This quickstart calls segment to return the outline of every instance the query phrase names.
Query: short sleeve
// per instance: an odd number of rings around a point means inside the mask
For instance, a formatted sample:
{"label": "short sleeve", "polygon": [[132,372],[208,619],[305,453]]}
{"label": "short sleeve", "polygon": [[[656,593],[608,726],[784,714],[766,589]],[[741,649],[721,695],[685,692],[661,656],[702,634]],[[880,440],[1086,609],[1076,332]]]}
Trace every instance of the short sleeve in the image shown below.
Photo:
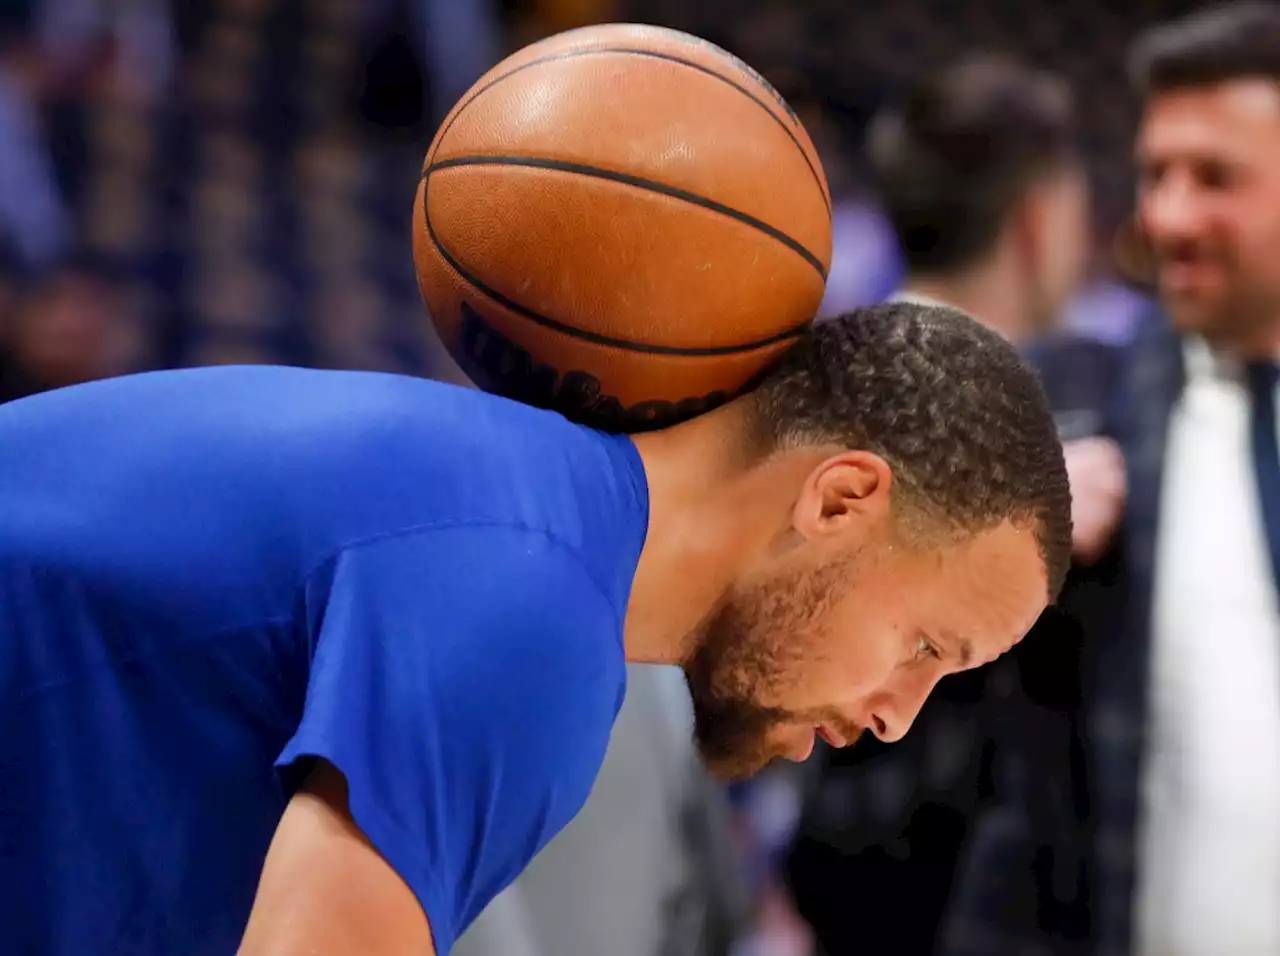
{"label": "short sleeve", "polygon": [[346,550],[308,586],[307,601],[316,641],[302,722],[276,763],[287,779],[296,778],[308,758],[324,758],[345,774],[354,821],[414,892],[427,914],[441,956],[487,904],[581,808],[599,769],[626,682],[619,615],[574,554],[540,533],[503,527],[468,527],[423,531]]}

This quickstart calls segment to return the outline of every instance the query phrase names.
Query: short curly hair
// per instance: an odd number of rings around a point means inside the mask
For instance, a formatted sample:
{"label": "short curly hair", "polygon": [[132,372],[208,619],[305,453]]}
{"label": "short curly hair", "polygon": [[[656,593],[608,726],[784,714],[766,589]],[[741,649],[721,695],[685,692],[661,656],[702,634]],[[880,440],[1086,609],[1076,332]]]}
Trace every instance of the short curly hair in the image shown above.
{"label": "short curly hair", "polygon": [[1060,439],[1040,379],[1003,337],[956,309],[897,302],[853,311],[816,324],[752,392],[752,425],[767,448],[833,444],[870,451],[886,459],[895,475],[895,507],[951,534],[977,533],[1007,521],[1033,526],[1047,575],[1050,601],[1056,600],[1070,563],[1072,525],[1070,492]]}

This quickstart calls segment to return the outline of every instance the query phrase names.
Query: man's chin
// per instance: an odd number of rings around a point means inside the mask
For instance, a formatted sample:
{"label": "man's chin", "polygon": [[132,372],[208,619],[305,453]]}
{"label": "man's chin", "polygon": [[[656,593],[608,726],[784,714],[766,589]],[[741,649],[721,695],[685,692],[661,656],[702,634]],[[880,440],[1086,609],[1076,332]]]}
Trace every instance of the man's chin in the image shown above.
{"label": "man's chin", "polygon": [[791,714],[763,707],[742,699],[717,699],[711,695],[697,693],[695,685],[691,683],[694,711],[694,741],[703,763],[712,776],[726,782],[740,781],[756,774],[783,752],[777,745],[777,729],[791,723]]}
{"label": "man's chin", "polygon": [[746,780],[757,774],[772,762],[777,755],[759,751],[733,753],[725,752],[709,752],[705,748],[699,747],[699,753],[703,764],[710,776],[721,783],[734,783]]}
{"label": "man's chin", "polygon": [[716,761],[704,761],[704,766],[711,777],[716,781],[723,784],[730,784],[743,782],[749,780],[766,767],[769,761],[751,763]]}
{"label": "man's chin", "polygon": [[1164,288],[1161,297],[1163,307],[1170,323],[1176,331],[1185,334],[1199,334],[1211,339],[1230,322],[1223,322],[1225,307],[1218,297],[1196,292],[1181,292]]}

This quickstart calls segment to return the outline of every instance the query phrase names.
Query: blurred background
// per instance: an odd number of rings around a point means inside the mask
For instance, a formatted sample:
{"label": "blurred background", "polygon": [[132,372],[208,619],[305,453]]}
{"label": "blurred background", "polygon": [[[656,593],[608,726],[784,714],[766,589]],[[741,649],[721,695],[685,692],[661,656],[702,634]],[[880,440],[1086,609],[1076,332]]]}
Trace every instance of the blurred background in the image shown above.
{"label": "blurred background", "polygon": [[[1082,85],[1091,166],[1096,178],[1098,232],[1104,237],[1129,208],[1131,110],[1120,75],[1123,46],[1140,25],[1182,7],[1178,3],[1024,0],[870,0],[605,2],[566,0],[3,0],[0,4],[0,250],[6,395],[137,368],[270,361],[456,375],[431,339],[418,304],[406,236],[416,171],[439,117],[481,72],[519,45],[571,26],[626,18],[693,31],[738,53],[767,75],[794,104],[818,143],[840,205],[829,309],[878,299],[898,281],[896,251],[864,180],[859,145],[868,117],[905,77],[968,48],[1009,50],[1051,65]],[[1110,331],[1123,329],[1128,305],[1075,310]],[[1094,273],[1104,297],[1109,273],[1103,242]],[[34,284],[48,290],[32,310],[17,307]]]}
{"label": "blurred background", "polygon": [[[227,363],[270,363],[380,370],[463,381],[429,329],[416,289],[409,236],[411,204],[423,155],[440,117],[480,74],[517,47],[572,26],[627,19],[694,32],[735,52],[768,77],[800,113],[822,156],[835,198],[835,251],[824,315],[881,300],[903,288],[907,268],[864,147],[871,118],[921,74],[972,52],[1001,53],[1056,72],[1075,88],[1080,154],[1090,182],[1086,265],[1058,310],[1059,329],[1111,349],[1123,347],[1153,303],[1115,267],[1114,239],[1134,207],[1132,145],[1139,107],[1124,76],[1125,52],[1138,31],[1199,5],[1164,0],[503,0],[0,0],[0,400],[135,370]],[[1067,953],[1098,951],[1098,896],[1064,850],[1046,857],[1041,844],[996,880],[974,847],[982,809],[1011,799],[1000,774],[1052,776],[1042,815],[1089,822],[1089,811],[1074,805],[1077,692],[1047,693],[1021,713],[1050,740],[1063,739],[1061,763],[996,762],[981,726],[989,699],[1010,700],[1036,666],[995,671],[922,718],[914,734],[928,748],[860,746],[839,758],[823,749],[804,767],[770,769],[749,784],[725,790],[702,777],[688,744],[686,702],[678,673],[637,672],[598,789],[581,817],[484,916],[457,950],[463,956],[837,956],[847,953]],[[967,886],[999,899],[985,928],[957,915]],[[1075,665],[1049,662],[1052,684]],[[1091,366],[1065,373],[1069,389]]]}

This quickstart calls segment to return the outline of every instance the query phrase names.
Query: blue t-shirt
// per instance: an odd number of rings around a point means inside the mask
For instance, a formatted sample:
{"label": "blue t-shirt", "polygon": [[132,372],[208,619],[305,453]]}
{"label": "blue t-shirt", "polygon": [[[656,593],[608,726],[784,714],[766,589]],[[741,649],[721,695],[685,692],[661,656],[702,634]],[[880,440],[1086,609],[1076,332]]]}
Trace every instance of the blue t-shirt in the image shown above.
{"label": "blue t-shirt", "polygon": [[0,407],[0,951],[17,956],[231,955],[238,947],[273,830],[312,757],[325,757],[346,775],[354,819],[422,902],[442,956],[481,910],[582,807],[598,770],[625,689],[622,619],[648,523],[643,466],[630,440],[581,429],[557,416],[459,388],[398,376],[275,368],[225,368],[141,375],[54,392]]}

